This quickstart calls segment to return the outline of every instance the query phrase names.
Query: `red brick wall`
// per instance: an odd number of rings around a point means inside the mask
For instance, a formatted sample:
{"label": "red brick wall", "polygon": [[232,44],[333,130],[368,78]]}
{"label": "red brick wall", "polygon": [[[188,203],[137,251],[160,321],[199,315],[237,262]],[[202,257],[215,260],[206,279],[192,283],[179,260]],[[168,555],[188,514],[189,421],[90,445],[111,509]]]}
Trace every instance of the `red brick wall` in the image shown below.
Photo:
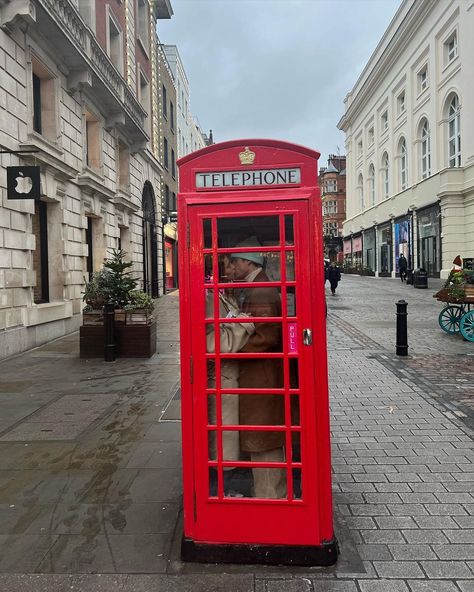
{"label": "red brick wall", "polygon": [[[96,0],[96,35],[99,43],[105,51],[107,47],[106,30],[106,5],[108,4],[110,9],[122,30],[124,38],[124,52],[125,50],[125,37],[126,31],[125,26],[125,14],[124,3],[117,0]],[[124,64],[125,62],[125,55],[124,57]]]}

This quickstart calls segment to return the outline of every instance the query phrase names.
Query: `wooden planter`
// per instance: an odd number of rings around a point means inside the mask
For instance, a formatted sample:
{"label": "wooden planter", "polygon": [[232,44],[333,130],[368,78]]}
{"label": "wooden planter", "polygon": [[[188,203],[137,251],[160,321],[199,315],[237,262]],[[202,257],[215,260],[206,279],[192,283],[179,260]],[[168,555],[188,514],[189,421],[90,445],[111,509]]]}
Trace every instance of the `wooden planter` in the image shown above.
{"label": "wooden planter", "polygon": [[[145,358],[150,358],[156,351],[156,320],[148,324],[127,325],[115,323],[116,357]],[[104,353],[104,330],[103,325],[82,325],[80,328],[80,358],[94,358],[103,357]]]}
{"label": "wooden planter", "polygon": [[103,317],[103,310],[94,310],[94,311],[83,313],[83,325],[90,326],[103,325],[104,320]]}

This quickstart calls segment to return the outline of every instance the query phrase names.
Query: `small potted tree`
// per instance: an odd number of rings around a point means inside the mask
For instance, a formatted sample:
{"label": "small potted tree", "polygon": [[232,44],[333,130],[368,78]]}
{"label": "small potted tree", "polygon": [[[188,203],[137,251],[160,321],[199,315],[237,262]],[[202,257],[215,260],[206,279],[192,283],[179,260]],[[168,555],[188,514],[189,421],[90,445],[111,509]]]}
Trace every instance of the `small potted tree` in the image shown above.
{"label": "small potted tree", "polygon": [[156,352],[156,322],[152,319],[153,302],[151,298],[143,292],[136,290],[137,282],[133,277],[131,271],[132,263],[125,260],[126,253],[121,250],[113,250],[111,258],[105,261],[103,269],[98,272],[94,273],[90,281],[86,283],[83,299],[87,305],[84,310],[84,322],[80,329],[80,357],[101,357],[103,353],[104,334],[102,308],[107,303],[113,303],[115,308],[114,322],[115,328],[116,354],[123,357],[149,357]]}

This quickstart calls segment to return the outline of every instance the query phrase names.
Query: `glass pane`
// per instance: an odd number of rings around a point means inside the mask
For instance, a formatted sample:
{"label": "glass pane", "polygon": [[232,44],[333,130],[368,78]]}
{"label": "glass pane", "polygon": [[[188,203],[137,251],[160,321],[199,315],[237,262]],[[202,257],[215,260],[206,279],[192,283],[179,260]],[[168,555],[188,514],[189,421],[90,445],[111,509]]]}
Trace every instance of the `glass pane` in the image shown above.
{"label": "glass pane", "polygon": [[268,281],[277,282],[281,280],[280,262],[280,253],[264,251],[258,252],[241,252],[230,254],[231,265],[225,269],[224,273],[228,279],[224,281],[247,282],[253,281],[258,282],[266,282]]}
{"label": "glass pane", "polygon": [[300,426],[300,399],[299,395],[290,395],[291,407],[291,425],[296,426]]}
{"label": "glass pane", "polygon": [[266,499],[284,499],[287,497],[286,478],[286,469],[282,468],[254,468],[252,471],[253,480],[252,497]]}
{"label": "glass pane", "polygon": [[[266,347],[274,353],[279,353],[283,352],[283,346],[281,336],[281,323],[252,322],[250,316],[242,317],[242,322],[221,322],[219,325],[219,352],[227,354],[230,353],[257,353],[262,347]],[[208,353],[215,353],[216,349],[215,328],[215,323],[206,323],[206,349]],[[235,367],[236,361],[230,360],[223,360],[221,364],[226,364],[226,370],[230,376],[238,375],[238,368]]]}
{"label": "glass pane", "polygon": [[229,248],[238,246],[245,241],[245,246],[249,246],[249,239],[253,239],[253,246],[264,245],[262,246],[279,245],[279,216],[245,216],[247,217],[225,218],[218,218],[217,222],[218,238],[218,248]]}
{"label": "glass pane", "polygon": [[299,376],[298,363],[298,359],[294,358],[289,359],[290,375],[290,387],[294,389],[300,388],[299,387]]}
{"label": "glass pane", "polygon": [[298,468],[292,470],[293,482],[293,499],[302,499],[302,470]]}
{"label": "glass pane", "polygon": [[301,440],[301,436],[299,432],[294,432],[293,431],[291,440],[292,442],[292,462],[300,462],[301,460],[301,446],[300,444]]}
{"label": "glass pane", "polygon": [[208,254],[204,255],[204,282],[207,283],[211,283],[213,280],[213,265],[212,254]]}
{"label": "glass pane", "polygon": [[[205,309],[206,319],[213,319],[214,317],[214,290],[212,289],[206,289],[205,292],[205,305],[206,303]],[[206,331],[208,330],[206,324]]]}
{"label": "glass pane", "polygon": [[[223,394],[221,397],[222,404],[221,419],[223,425],[239,425],[239,394]],[[211,426],[216,423],[216,395],[208,395],[208,421]]]}
{"label": "glass pane", "polygon": [[217,496],[218,484],[217,485],[218,480],[218,476],[217,469],[213,467],[209,467],[209,496],[211,497],[215,497]]}
{"label": "glass pane", "polygon": [[[240,396],[239,415],[241,425],[277,425],[281,426],[285,425],[284,395],[256,394],[245,394]],[[245,432],[241,439],[256,442],[264,442],[268,441],[275,442],[280,446],[284,441],[284,436],[276,432]]]}
{"label": "glass pane", "polygon": [[296,292],[295,287],[287,287],[287,315],[290,317],[295,316],[297,315],[296,304]]}
{"label": "glass pane", "polygon": [[253,481],[252,470],[249,468],[245,468],[237,467],[239,468],[226,467],[224,470],[224,496],[227,497],[237,498],[242,497],[253,497]]}
{"label": "glass pane", "polygon": [[295,279],[294,258],[294,252],[287,252],[286,255],[286,281],[294,281]]}
{"label": "glass pane", "polygon": [[[239,431],[221,431],[222,436],[223,460],[226,461],[233,461],[240,460]],[[209,460],[217,460],[217,451],[218,431],[209,431],[208,438]]]}
{"label": "glass pane", "polygon": [[[241,313],[249,314],[253,317],[281,317],[281,289],[274,287],[242,288],[237,287],[230,291],[223,293],[227,300],[233,301],[234,307]],[[223,305],[230,310],[229,304],[224,302]]]}
{"label": "glass pane", "polygon": [[212,229],[211,220],[209,219],[205,219],[204,218],[203,223],[204,249],[208,249],[212,248]]}
{"label": "glass pane", "polygon": [[291,215],[286,215],[285,218],[285,244],[288,245],[294,245],[294,235],[293,220],[293,216]]}

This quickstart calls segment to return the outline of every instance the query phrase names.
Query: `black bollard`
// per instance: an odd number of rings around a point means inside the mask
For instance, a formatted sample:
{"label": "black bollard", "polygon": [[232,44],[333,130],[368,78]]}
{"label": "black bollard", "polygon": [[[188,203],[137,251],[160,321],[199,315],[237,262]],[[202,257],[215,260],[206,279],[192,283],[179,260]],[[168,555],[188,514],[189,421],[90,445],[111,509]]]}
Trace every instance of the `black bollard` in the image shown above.
{"label": "black bollard", "polygon": [[407,302],[403,300],[399,300],[396,304],[397,309],[396,316],[397,314],[396,337],[396,354],[400,356],[408,356],[407,325]]}
{"label": "black bollard", "polygon": [[104,305],[104,361],[109,362],[115,361],[116,346],[115,342],[114,319],[114,314],[115,306],[112,302]]}

